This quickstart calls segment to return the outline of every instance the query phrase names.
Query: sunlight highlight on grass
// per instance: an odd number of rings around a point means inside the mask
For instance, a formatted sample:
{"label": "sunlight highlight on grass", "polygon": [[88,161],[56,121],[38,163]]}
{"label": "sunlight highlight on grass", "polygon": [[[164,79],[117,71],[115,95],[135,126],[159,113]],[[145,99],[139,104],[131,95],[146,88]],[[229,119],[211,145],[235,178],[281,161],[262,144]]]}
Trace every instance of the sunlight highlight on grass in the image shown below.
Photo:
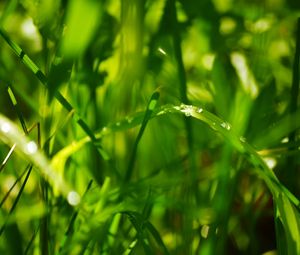
{"label": "sunlight highlight on grass", "polygon": [[39,151],[37,146],[35,142],[29,140],[25,137],[23,133],[19,131],[17,127],[8,119],[0,114],[0,139],[5,143],[12,145],[16,144],[16,151],[20,152],[30,161],[35,164],[38,169],[43,177],[47,179],[51,184],[56,189],[65,196],[68,196],[71,191],[68,184],[65,181],[62,176],[57,175],[55,171],[51,168],[48,159],[43,155],[41,151]]}

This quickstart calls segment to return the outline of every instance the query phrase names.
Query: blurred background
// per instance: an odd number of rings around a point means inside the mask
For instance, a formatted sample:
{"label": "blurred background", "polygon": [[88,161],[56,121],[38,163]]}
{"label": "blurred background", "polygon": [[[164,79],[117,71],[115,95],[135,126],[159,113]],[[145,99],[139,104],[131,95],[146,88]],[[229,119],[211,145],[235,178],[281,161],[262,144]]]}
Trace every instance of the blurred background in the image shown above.
{"label": "blurred background", "polygon": [[[138,127],[132,128],[124,124],[124,118],[129,124],[135,113],[145,111],[152,94],[156,91],[160,94],[157,106],[189,104],[204,108],[231,124],[237,136],[241,136],[257,150],[268,166],[291,192],[299,198],[299,131],[299,113],[295,86],[299,88],[299,65],[295,67],[297,24],[300,13],[300,0],[265,0],[261,1],[239,0],[126,0],[120,1],[72,0],[2,0],[0,4],[0,51],[0,112],[21,128],[19,110],[29,128],[40,122],[41,147],[54,168],[81,194],[85,193],[89,180],[93,180],[92,191],[87,192],[86,205],[79,213],[71,239],[64,244],[60,242],[74,210],[47,184],[41,184],[38,172],[32,172],[19,201],[12,222],[1,235],[0,254],[7,254],[51,254],[168,254],[150,238],[151,253],[139,242],[132,244],[138,232],[123,214],[118,216],[120,211],[135,211],[151,221],[171,254],[264,254],[277,254],[272,196],[252,164],[211,128],[198,121],[171,114],[155,118],[148,123],[141,140],[137,143]],[[20,191],[23,170],[26,160],[14,152],[0,173],[1,200],[16,181],[17,185],[1,205],[1,218],[3,223]],[[72,116],[76,112],[95,134],[115,122],[113,131],[98,140],[110,160],[104,160],[92,143],[71,147],[87,135]],[[12,50],[4,35],[6,35],[26,53],[46,76],[47,82],[45,87],[36,75]],[[58,90],[69,102],[74,110],[67,109],[56,100]],[[34,236],[43,229],[43,218],[48,223],[45,231],[47,241]],[[10,148],[0,144],[0,160],[4,160]],[[12,103],[6,86],[11,88],[18,103],[18,110]],[[31,139],[37,140],[37,129],[33,128],[30,134]],[[108,236],[113,227],[117,229],[111,236],[115,238],[112,243]],[[20,249],[15,248],[13,240],[19,240]],[[132,172],[129,179],[123,180],[127,172]],[[34,209],[37,214],[25,215]],[[39,246],[45,241],[48,245],[43,248]],[[65,148],[70,152],[58,154]],[[40,191],[44,185],[46,194]]]}

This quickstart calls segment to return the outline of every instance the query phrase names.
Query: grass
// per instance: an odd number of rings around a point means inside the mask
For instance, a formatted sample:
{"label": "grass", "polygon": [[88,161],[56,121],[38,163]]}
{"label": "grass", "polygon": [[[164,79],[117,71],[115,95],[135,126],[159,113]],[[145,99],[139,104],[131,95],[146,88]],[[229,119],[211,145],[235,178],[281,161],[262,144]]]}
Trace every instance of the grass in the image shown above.
{"label": "grass", "polygon": [[199,2],[170,0],[160,1],[42,1],[27,0],[23,2],[9,1],[0,4],[0,141],[0,190],[0,254],[7,254],[202,254],[300,254],[299,147],[299,25],[299,11],[292,1],[269,5],[265,3],[206,1]]}

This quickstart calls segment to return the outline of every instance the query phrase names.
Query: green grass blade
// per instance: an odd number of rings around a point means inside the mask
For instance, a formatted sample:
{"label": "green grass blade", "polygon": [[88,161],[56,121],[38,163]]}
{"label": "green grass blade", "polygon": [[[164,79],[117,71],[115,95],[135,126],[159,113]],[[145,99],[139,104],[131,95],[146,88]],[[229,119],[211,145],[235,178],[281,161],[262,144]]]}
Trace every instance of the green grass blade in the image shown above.
{"label": "green grass blade", "polygon": [[7,224],[9,220],[9,218],[14,211],[19,201],[29,177],[31,173],[32,167],[32,165],[28,165],[26,168],[27,173],[23,182],[16,198],[11,208],[10,209],[9,213],[6,219],[6,220],[1,227],[0,232],[0,236],[1,236],[6,227]]}
{"label": "green grass blade", "polygon": [[[227,122],[206,110],[190,105],[185,105],[183,104],[179,106],[166,105],[154,110],[152,114],[151,118],[173,113],[178,113],[183,114],[187,117],[193,117],[207,124],[210,128],[219,133],[238,151],[246,156],[250,162],[252,162],[259,169],[258,174],[268,182],[267,184],[271,187],[278,186],[280,190],[282,190],[296,206],[300,205],[299,200],[285,188],[279,182],[274,174],[266,165],[255,149],[247,143],[245,138],[237,135],[234,130],[234,128]],[[104,128],[96,134],[96,137],[102,138],[101,137],[114,132],[134,127],[141,124],[143,119],[143,113],[139,113],[125,118],[123,121],[111,124]],[[55,155],[54,158],[58,161],[63,159],[64,161],[83,146],[91,140],[87,136],[79,141],[71,143],[73,144],[66,147]]]}
{"label": "green grass blade", "polygon": [[9,96],[14,107],[16,111],[20,122],[22,126],[23,130],[26,133],[24,134],[28,134],[28,130],[26,126],[26,125],[22,112],[21,112],[19,107],[15,96],[11,87],[9,86],[8,85],[7,89]]}
{"label": "green grass blade", "polygon": [[157,104],[159,97],[159,93],[157,92],[155,92],[151,97],[148,104],[140,129],[136,138],[131,156],[127,169],[124,180],[126,183],[130,180],[134,168],[134,164],[137,151],[138,145],[142,137],[145,130],[147,124],[150,119],[153,112]]}
{"label": "green grass blade", "polygon": [[145,224],[147,229],[151,234],[157,243],[162,249],[165,255],[166,255],[170,254],[161,237],[159,233],[155,227],[148,221]]}
{"label": "green grass blade", "polygon": [[16,144],[16,150],[22,154],[26,158],[29,160],[40,170],[39,173],[50,182],[52,186],[56,189],[62,194],[67,197],[69,193],[70,194],[74,194],[72,190],[63,178],[62,178],[51,168],[50,164],[47,159],[43,154],[38,148],[37,144],[35,142],[31,141],[26,137],[19,130],[14,123],[13,123],[7,118],[0,114],[0,140],[7,144]]}
{"label": "green grass blade", "polygon": [[[12,49],[16,55],[20,58],[27,68],[29,68],[35,75],[39,81],[49,89],[47,82],[47,79],[45,75],[38,67],[29,57],[22,49],[20,46],[11,40],[6,32],[1,28],[0,29],[0,35]],[[103,158],[105,160],[109,160],[110,157],[108,155],[99,143],[95,137],[94,133],[93,132],[86,122],[74,111],[74,117],[76,121],[86,134],[90,137],[100,154]],[[65,109],[69,111],[69,112],[74,110],[73,106],[69,103],[67,99],[58,91],[56,91],[55,96],[55,97]]]}
{"label": "green grass blade", "polygon": [[27,255],[29,253],[30,249],[31,248],[34,241],[39,231],[39,226],[34,232],[29,242],[24,251],[24,255]]}
{"label": "green grass blade", "polygon": [[27,167],[23,172],[16,180],[7,192],[2,199],[0,203],[0,207],[1,209],[3,205],[11,193],[14,188],[17,184],[23,177],[27,171]]}
{"label": "green grass blade", "polygon": [[300,216],[299,209],[296,209],[291,203],[285,195],[279,194],[275,199],[279,215],[279,219],[282,223],[282,226],[284,229],[286,244],[287,245],[281,245],[283,250],[285,246],[285,250],[284,254],[292,255],[293,254],[299,254],[300,252]]}

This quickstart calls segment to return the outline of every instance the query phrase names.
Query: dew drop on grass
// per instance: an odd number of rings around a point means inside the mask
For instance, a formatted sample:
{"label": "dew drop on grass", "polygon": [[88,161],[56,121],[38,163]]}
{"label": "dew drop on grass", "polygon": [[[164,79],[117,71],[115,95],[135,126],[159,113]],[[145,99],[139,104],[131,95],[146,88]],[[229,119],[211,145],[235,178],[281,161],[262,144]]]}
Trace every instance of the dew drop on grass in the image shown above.
{"label": "dew drop on grass", "polygon": [[221,127],[225,129],[230,130],[231,128],[230,124],[226,122],[222,122],[224,123],[221,123]]}
{"label": "dew drop on grass", "polygon": [[80,202],[80,195],[75,191],[70,191],[68,194],[67,199],[68,203],[73,206],[77,206]]}
{"label": "dew drop on grass", "polygon": [[28,154],[32,154],[36,153],[38,148],[35,142],[33,141],[31,141],[27,143],[26,146],[26,153]]}
{"label": "dew drop on grass", "polygon": [[202,113],[203,112],[203,108],[198,108],[197,113]]}
{"label": "dew drop on grass", "polygon": [[9,123],[5,122],[1,125],[1,131],[4,133],[8,133],[11,129],[11,127]]}
{"label": "dew drop on grass", "polygon": [[185,115],[186,116],[188,117],[192,115],[193,110],[193,106],[189,105],[183,105],[182,103],[181,108],[181,110]]}

